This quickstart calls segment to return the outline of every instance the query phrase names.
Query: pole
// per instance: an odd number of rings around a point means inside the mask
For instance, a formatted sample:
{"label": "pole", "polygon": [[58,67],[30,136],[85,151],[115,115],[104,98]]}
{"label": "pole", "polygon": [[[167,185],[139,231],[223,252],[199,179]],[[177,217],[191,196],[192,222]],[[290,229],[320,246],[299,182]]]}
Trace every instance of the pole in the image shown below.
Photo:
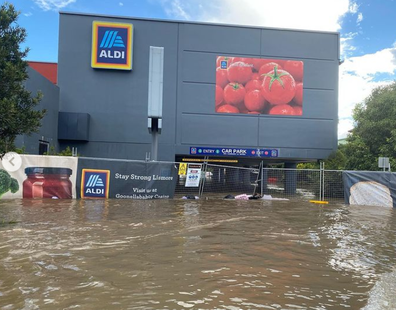
{"label": "pole", "polygon": [[152,118],[152,123],[151,132],[152,136],[151,153],[152,159],[153,161],[157,161],[158,159],[158,138],[159,134],[158,129],[158,119],[156,118]]}
{"label": "pole", "polygon": [[319,201],[322,201],[322,162],[320,162],[320,182],[319,197]]}
{"label": "pole", "polygon": [[260,170],[261,176],[261,185],[260,183],[261,187],[261,195],[263,198],[264,186],[264,170],[263,161],[261,161],[261,172]]}

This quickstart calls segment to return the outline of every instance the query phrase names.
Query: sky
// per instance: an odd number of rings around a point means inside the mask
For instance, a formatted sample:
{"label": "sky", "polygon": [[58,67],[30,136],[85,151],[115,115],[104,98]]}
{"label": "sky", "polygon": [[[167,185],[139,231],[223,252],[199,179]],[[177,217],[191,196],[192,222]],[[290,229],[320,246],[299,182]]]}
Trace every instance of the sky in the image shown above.
{"label": "sky", "polygon": [[27,30],[28,35],[25,45],[31,48],[27,60],[57,62],[59,22],[59,11],[65,11],[136,17],[223,23],[254,26],[327,31],[336,31],[340,33],[341,43],[340,55],[343,62],[339,69],[339,114],[338,137],[345,138],[353,125],[352,112],[355,105],[369,96],[373,88],[391,83],[395,80],[396,60],[396,0],[238,0],[8,0],[21,12],[18,23]]}

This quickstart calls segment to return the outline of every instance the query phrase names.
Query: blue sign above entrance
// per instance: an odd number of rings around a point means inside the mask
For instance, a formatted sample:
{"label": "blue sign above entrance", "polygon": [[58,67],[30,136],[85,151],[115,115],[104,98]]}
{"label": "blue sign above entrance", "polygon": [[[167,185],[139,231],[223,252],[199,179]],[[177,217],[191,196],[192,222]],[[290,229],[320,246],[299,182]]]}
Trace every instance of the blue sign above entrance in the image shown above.
{"label": "blue sign above entrance", "polygon": [[190,155],[218,156],[229,156],[252,157],[266,157],[270,158],[277,157],[279,153],[277,149],[255,149],[233,148],[221,148],[199,147],[190,147]]}

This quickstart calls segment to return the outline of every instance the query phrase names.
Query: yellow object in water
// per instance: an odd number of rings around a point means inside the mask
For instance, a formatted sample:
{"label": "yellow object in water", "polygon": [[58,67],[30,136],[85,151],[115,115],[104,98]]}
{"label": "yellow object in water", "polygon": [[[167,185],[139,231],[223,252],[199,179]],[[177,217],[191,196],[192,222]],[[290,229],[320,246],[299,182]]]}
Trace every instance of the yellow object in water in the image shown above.
{"label": "yellow object in water", "polygon": [[311,200],[308,202],[319,204],[327,204],[330,202],[326,201],[323,201]]}

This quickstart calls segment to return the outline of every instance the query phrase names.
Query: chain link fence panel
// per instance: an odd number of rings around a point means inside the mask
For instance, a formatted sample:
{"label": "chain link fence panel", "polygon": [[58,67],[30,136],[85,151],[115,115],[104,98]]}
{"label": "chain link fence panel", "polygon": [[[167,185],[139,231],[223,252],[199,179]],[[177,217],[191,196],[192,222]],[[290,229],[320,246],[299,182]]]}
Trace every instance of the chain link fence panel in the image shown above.
{"label": "chain link fence panel", "polygon": [[[343,203],[344,199],[344,193],[342,177],[342,171],[317,169],[258,168],[251,168],[237,167],[222,165],[200,163],[202,167],[199,186],[195,187],[186,187],[187,175],[178,175],[177,186],[176,184],[175,198],[180,198],[189,196],[215,198],[223,198],[228,195],[236,196],[242,194],[252,195],[256,193],[262,195],[271,195],[272,198],[281,198],[307,200],[322,200]],[[175,163],[178,170],[181,163]]]}

